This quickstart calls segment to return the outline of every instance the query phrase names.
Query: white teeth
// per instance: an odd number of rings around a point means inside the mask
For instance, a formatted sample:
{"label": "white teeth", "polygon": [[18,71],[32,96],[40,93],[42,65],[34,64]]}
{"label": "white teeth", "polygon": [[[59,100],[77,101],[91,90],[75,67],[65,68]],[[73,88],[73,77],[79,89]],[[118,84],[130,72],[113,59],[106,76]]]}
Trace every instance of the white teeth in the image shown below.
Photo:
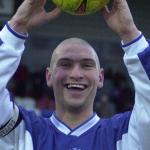
{"label": "white teeth", "polygon": [[84,85],[74,84],[70,84],[69,83],[68,88],[77,88],[84,89]]}

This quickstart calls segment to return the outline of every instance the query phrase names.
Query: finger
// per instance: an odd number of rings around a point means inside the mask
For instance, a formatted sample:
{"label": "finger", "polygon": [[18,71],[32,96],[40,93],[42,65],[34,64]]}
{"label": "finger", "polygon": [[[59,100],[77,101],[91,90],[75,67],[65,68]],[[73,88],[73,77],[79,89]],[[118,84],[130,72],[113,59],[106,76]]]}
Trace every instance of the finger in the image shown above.
{"label": "finger", "polygon": [[47,13],[47,19],[50,20],[51,20],[57,17],[61,14],[61,12],[60,8],[56,7],[58,8],[56,8],[51,11]]}
{"label": "finger", "polygon": [[110,13],[110,11],[108,7],[106,5],[105,7],[101,9],[101,12],[104,18],[108,18]]}
{"label": "finger", "polygon": [[113,8],[111,9],[122,9],[128,6],[127,1],[125,0],[114,0],[113,4]]}
{"label": "finger", "polygon": [[39,0],[39,6],[45,6],[46,2],[46,0]]}

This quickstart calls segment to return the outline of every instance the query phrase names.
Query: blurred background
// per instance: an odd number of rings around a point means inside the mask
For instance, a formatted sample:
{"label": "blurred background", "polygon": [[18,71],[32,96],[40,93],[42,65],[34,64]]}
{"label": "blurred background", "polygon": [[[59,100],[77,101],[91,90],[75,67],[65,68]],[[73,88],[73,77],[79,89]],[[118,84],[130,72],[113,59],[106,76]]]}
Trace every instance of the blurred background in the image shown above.
{"label": "blurred background", "polygon": [[[9,90],[12,92],[16,102],[20,105],[24,106],[28,109],[33,109],[38,113],[44,116],[49,116],[49,112],[53,112],[55,108],[55,101],[52,89],[47,88],[45,78],[45,69],[49,64],[51,55],[53,50],[57,45],[61,41],[69,37],[79,37],[85,39],[90,43],[91,43],[96,50],[100,59],[101,64],[105,71],[105,77],[104,88],[98,91],[95,99],[94,110],[102,117],[110,117],[115,114],[130,110],[132,109],[134,102],[134,92],[133,85],[131,81],[128,76],[127,71],[124,65],[123,60],[123,52],[120,45],[120,40],[106,25],[99,11],[96,13],[91,15],[85,16],[73,16],[63,13],[60,17],[53,21],[41,27],[36,28],[29,33],[29,37],[26,43],[26,50],[24,54],[20,65],[17,71],[8,85]],[[146,0],[128,0],[129,5],[134,18],[134,20],[138,28],[142,31],[146,38],[150,37],[150,27],[149,29],[150,21],[149,17],[150,9],[150,1]],[[0,27],[2,28],[5,23],[9,20],[23,0],[0,0]],[[50,0],[48,0],[46,6],[47,11],[51,10],[55,7]]]}

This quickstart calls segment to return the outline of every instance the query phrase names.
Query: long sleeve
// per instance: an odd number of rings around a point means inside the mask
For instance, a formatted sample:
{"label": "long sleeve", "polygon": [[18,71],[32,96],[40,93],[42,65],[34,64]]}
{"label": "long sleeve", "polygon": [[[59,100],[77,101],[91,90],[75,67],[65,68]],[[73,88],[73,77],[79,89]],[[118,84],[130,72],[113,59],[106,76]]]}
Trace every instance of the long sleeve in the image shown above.
{"label": "long sleeve", "polygon": [[134,84],[135,92],[135,102],[134,106],[129,123],[128,132],[123,138],[124,138],[124,142],[120,143],[118,141],[118,150],[132,150],[134,149],[149,150],[150,146],[149,140],[150,138],[150,60],[150,46],[142,34],[138,38],[131,42],[123,46],[124,52],[125,50],[124,61],[126,66],[129,74]]}
{"label": "long sleeve", "polygon": [[1,127],[13,117],[13,102],[11,102],[9,93],[7,89],[6,88],[8,82],[12,76],[15,72],[19,64],[24,48],[24,44],[26,37],[17,33],[10,28],[8,24],[4,26],[4,27],[0,33],[0,127]]}

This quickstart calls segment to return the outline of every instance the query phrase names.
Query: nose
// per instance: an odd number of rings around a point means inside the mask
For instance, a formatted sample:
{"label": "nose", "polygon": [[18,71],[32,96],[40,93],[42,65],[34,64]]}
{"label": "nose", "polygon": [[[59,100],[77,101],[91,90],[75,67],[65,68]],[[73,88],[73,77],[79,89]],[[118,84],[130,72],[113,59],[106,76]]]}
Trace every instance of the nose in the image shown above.
{"label": "nose", "polygon": [[70,73],[70,79],[79,80],[83,79],[83,75],[84,77],[83,72],[83,71],[79,65],[75,65],[72,69]]}

